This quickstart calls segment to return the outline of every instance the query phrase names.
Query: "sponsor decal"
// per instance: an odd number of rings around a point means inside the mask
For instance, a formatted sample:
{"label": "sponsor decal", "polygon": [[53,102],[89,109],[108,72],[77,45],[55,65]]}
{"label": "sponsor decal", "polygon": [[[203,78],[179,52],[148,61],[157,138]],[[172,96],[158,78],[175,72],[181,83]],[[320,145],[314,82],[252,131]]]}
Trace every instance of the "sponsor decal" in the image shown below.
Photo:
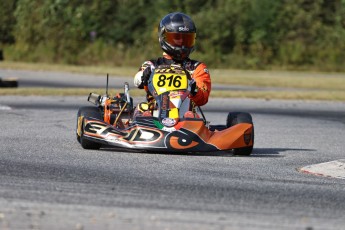
{"label": "sponsor decal", "polygon": [[148,143],[150,142],[151,143],[155,142],[161,139],[162,135],[163,134],[159,131],[158,130],[146,129],[140,128],[142,129],[137,130],[133,137],[132,137],[131,141],[137,142],[137,143],[141,142]]}
{"label": "sponsor decal", "polygon": [[167,95],[163,95],[162,102],[162,110],[166,110],[169,108],[167,107],[168,101],[168,96]]}
{"label": "sponsor decal", "polygon": [[205,67],[204,72],[207,72],[205,73],[209,74],[209,70],[206,68]]}
{"label": "sponsor decal", "polygon": [[249,144],[251,140],[252,133],[245,133],[244,136],[244,141],[246,145],[250,145]]}
{"label": "sponsor decal", "polygon": [[185,25],[184,27],[179,27],[179,31],[189,31],[189,27],[188,29]]}
{"label": "sponsor decal", "polygon": [[116,137],[114,136],[108,136],[107,135],[106,140],[110,142],[114,142],[117,143],[121,141]]}
{"label": "sponsor decal", "polygon": [[163,126],[162,130],[169,132],[172,132],[177,130],[173,127],[167,127]]}
{"label": "sponsor decal", "polygon": [[168,148],[176,149],[177,150],[192,149],[192,148],[196,149],[201,144],[200,139],[196,134],[187,130],[184,130],[184,132],[172,133],[167,138],[167,144]]}
{"label": "sponsor decal", "polygon": [[175,119],[169,118],[165,118],[162,120],[162,124],[169,127],[174,126],[176,123]]}
{"label": "sponsor decal", "polygon": [[168,95],[164,94],[166,95],[163,95],[162,99],[161,110],[160,117],[163,118],[167,116],[168,104]]}
{"label": "sponsor decal", "polygon": [[172,98],[177,98],[183,95],[185,93],[182,91],[172,91],[169,93],[169,97]]}
{"label": "sponsor decal", "polygon": [[141,130],[140,133],[140,137],[138,138],[148,140],[153,138],[154,137],[154,133],[150,132],[148,132]]}

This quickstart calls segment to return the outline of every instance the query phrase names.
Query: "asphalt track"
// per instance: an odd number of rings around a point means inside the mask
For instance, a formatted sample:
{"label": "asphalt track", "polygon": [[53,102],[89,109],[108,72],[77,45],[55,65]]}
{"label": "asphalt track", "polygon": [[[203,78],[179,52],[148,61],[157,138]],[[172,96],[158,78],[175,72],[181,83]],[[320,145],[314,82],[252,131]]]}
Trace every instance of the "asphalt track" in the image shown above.
{"label": "asphalt track", "polygon": [[256,133],[256,141],[253,154],[249,157],[236,157],[229,153],[214,153],[197,155],[169,154],[154,154],[106,149],[98,151],[88,151],[81,148],[77,142],[75,135],[76,113],[79,106],[88,105],[86,97],[70,97],[0,96],[0,229],[306,229],[345,229],[345,180],[331,177],[303,173],[299,169],[311,165],[344,159],[345,145],[345,103],[296,101],[224,99],[212,99],[204,109],[206,115],[212,124],[224,123],[228,111],[247,111],[252,114]]}

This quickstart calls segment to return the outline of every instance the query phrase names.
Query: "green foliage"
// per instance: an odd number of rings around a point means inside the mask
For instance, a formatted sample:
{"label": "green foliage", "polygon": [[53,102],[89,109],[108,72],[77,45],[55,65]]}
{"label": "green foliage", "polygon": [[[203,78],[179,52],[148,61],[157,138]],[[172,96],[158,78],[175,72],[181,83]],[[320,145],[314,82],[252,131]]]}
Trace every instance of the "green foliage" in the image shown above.
{"label": "green foliage", "polygon": [[270,68],[291,69],[314,69],[332,71],[345,71],[344,63],[345,59],[345,0],[284,0],[280,1],[264,0],[157,0],[73,0],[8,0],[0,2],[0,44],[5,44],[5,56],[13,60],[37,61],[78,64],[139,65],[144,60],[159,56],[161,52],[157,39],[157,27],[161,18],[169,12],[180,11],[189,14],[194,20],[198,29],[196,50],[191,57],[200,59],[212,67],[266,69]]}
{"label": "green foliage", "polygon": [[8,0],[4,1],[0,1],[0,45],[3,44],[9,44],[14,43],[15,40],[13,34],[13,28],[16,23],[14,13],[14,11],[16,7],[16,0]]}

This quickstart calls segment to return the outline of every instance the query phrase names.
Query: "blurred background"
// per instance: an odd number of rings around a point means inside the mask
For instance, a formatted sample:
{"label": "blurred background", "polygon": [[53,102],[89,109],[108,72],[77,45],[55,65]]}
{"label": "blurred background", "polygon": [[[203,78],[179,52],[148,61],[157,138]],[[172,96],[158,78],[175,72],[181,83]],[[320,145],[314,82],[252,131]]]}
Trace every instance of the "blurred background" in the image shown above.
{"label": "blurred background", "polygon": [[198,30],[196,50],[191,57],[205,62],[213,68],[300,70],[331,71],[345,71],[345,0],[183,0],[73,0],[7,0],[0,2],[0,59],[9,61],[36,62],[82,65],[137,66],[144,60],[160,56],[161,52],[157,37],[157,27],[161,18],[169,12],[180,11],[190,15],[195,22]]}

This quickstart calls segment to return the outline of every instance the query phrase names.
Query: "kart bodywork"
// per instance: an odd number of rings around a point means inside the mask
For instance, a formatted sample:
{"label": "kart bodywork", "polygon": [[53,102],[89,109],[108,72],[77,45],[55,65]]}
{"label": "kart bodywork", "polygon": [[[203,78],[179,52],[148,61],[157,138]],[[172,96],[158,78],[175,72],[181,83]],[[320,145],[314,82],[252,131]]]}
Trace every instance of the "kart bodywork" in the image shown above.
{"label": "kart bodywork", "polygon": [[129,94],[129,88],[126,82],[124,92],[114,97],[98,95],[91,93],[87,101],[93,102],[96,106],[81,107],[78,112],[77,125],[77,138],[84,149],[98,149],[104,146],[111,146],[129,149],[137,149],[146,151],[163,152],[211,152],[233,150],[236,155],[251,155],[254,143],[254,127],[250,113],[235,112],[229,113],[225,125],[209,125],[200,108],[193,105],[189,98],[192,80],[184,70],[175,66],[163,66],[154,70],[148,82],[147,90],[154,99],[151,103],[140,104],[133,110],[133,101]]}

